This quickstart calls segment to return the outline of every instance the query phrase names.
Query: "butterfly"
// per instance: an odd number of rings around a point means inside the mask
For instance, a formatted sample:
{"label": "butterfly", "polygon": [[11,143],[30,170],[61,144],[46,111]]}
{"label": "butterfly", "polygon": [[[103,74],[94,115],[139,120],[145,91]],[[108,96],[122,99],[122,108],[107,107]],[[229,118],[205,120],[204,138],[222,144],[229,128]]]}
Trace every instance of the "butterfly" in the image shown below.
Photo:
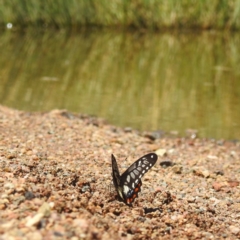
{"label": "butterfly", "polygon": [[112,170],[113,182],[116,190],[119,196],[127,205],[131,205],[134,200],[138,195],[138,192],[140,192],[142,183],[141,179],[148,170],[152,168],[156,162],[158,157],[155,153],[150,153],[146,155],[145,155],[136,161],[120,176],[120,174],[117,163],[116,159],[113,154],[111,155],[112,161]]}

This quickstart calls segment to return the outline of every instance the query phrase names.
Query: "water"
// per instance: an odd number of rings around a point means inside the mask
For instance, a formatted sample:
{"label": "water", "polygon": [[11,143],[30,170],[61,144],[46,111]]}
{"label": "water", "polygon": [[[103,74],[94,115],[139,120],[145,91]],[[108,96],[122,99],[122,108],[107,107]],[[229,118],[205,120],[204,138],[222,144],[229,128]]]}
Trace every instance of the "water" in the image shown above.
{"label": "water", "polygon": [[32,111],[47,111],[53,109],[65,109],[69,111],[95,115],[107,119],[110,123],[120,126],[128,126],[142,130],[159,130],[170,131],[175,130],[184,136],[187,129],[197,129],[199,137],[234,139],[240,139],[240,34],[230,34],[215,32],[191,33],[150,33],[107,31],[84,31],[76,33],[70,33],[66,31],[55,31],[49,30],[44,32],[30,31],[23,33],[8,31],[3,32],[0,37],[0,104],[21,110]]}

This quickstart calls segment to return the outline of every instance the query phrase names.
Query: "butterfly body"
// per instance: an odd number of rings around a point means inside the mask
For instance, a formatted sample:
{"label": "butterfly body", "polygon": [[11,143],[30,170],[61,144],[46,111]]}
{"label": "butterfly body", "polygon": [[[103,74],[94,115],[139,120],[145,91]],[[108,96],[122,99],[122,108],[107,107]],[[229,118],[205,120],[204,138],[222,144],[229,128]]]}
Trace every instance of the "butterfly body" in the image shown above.
{"label": "butterfly body", "polygon": [[136,161],[121,175],[120,174],[116,160],[116,159],[113,154],[112,157],[112,168],[113,182],[117,192],[119,196],[127,205],[131,205],[134,200],[138,195],[138,194],[141,190],[142,183],[141,179],[146,172],[156,163],[158,157],[155,153],[151,153],[146,155],[145,155]]}

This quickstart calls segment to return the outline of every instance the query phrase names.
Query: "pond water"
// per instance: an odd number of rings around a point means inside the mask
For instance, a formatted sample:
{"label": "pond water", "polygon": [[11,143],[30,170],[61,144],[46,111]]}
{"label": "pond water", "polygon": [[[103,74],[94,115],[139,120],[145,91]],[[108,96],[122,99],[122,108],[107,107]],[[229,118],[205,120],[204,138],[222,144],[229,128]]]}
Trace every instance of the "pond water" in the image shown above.
{"label": "pond water", "polygon": [[105,118],[109,122],[118,126],[130,127],[141,130],[162,130],[167,132],[174,130],[184,136],[187,129],[197,129],[199,137],[234,139],[240,139],[240,34],[234,34],[214,32],[195,33],[191,32],[164,33],[105,31],[107,30],[98,31],[94,30],[71,33],[67,31],[29,31],[22,33],[11,31],[4,31],[0,36],[0,104],[17,109],[29,111],[47,111],[53,109],[66,109],[72,112],[77,112],[94,115]]}

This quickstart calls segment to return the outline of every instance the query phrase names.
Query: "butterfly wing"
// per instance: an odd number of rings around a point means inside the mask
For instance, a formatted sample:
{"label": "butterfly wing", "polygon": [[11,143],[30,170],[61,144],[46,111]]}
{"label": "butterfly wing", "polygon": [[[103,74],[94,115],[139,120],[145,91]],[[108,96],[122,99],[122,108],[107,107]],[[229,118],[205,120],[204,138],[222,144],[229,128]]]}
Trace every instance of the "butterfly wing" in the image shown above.
{"label": "butterfly wing", "polygon": [[111,155],[112,161],[112,173],[113,181],[115,188],[118,193],[119,196],[124,200],[122,193],[121,180],[119,179],[121,179],[118,167],[116,160],[116,159],[113,154]]}
{"label": "butterfly wing", "polygon": [[149,169],[151,169],[156,162],[158,157],[155,153],[150,153],[146,155],[145,155],[136,161],[121,175],[120,180],[121,191],[122,196],[121,197],[124,201],[127,204],[131,204],[138,195],[138,192],[142,191],[141,190],[141,184],[142,186],[141,178],[147,173]]}

